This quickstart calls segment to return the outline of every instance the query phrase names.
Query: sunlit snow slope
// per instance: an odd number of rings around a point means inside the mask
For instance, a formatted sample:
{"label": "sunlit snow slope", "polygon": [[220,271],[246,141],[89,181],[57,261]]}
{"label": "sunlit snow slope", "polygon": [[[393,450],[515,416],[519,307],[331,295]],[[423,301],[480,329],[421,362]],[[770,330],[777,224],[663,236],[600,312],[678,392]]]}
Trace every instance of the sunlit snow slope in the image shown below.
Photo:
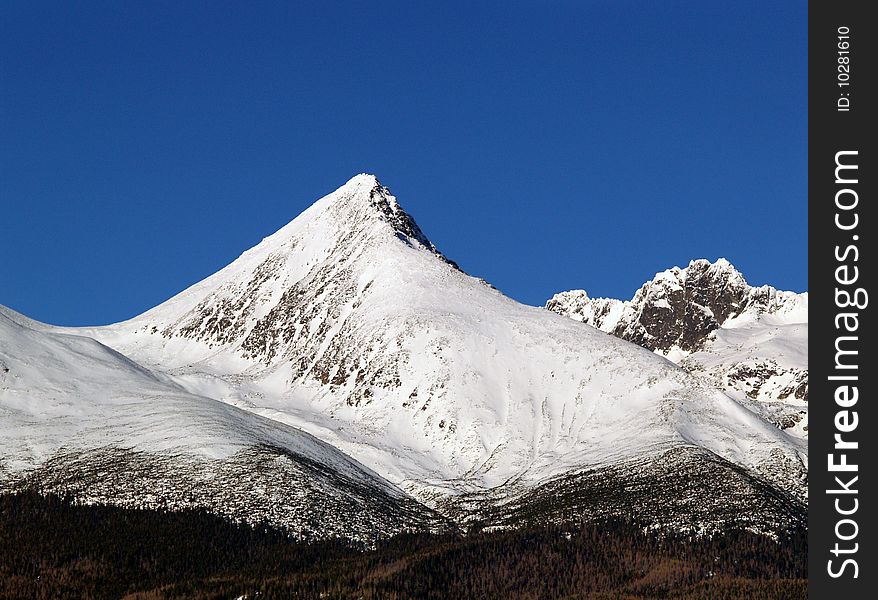
{"label": "sunlit snow slope", "polygon": [[86,501],[131,506],[205,507],[234,518],[254,522],[266,520],[289,527],[305,537],[341,536],[365,539],[406,529],[431,527],[435,520],[431,513],[383,479],[329,445],[301,431],[208,398],[188,393],[166,376],[149,370],[89,337],[59,333],[0,306],[0,490],[30,487],[60,493],[72,493]]}
{"label": "sunlit snow slope", "polygon": [[165,372],[186,389],[301,428],[345,451],[394,483],[424,499],[505,487],[524,490],[571,471],[656,456],[674,447],[700,448],[766,477],[785,490],[802,493],[807,447],[737,402],[652,352],[542,309],[521,305],[462,271],[438,252],[392,195],[372,175],[358,175],[225,268],[137,318],[112,326],[79,330],[154,370]]}

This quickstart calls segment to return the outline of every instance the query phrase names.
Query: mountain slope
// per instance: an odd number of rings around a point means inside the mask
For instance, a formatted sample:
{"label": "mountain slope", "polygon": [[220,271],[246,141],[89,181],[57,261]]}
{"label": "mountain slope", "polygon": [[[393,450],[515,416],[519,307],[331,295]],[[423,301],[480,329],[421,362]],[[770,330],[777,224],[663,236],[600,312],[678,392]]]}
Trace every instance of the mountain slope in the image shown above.
{"label": "mountain slope", "polygon": [[308,536],[343,535],[365,538],[371,534],[441,525],[435,515],[408,495],[458,521],[490,526],[596,516],[625,515],[683,529],[711,529],[747,515],[746,527],[776,529],[803,519],[808,450],[803,441],[782,431],[703,378],[695,377],[653,352],[545,310],[516,303],[481,280],[469,276],[439,252],[391,194],[371,175],[358,175],[215,274],[132,320],[104,327],[61,328],[42,325],[5,311],[2,359],[9,369],[0,398],[0,408],[12,416],[0,439],[9,451],[0,471],[13,484],[72,490],[90,500],[204,506],[227,515],[274,520]]}
{"label": "mountain slope", "polygon": [[396,484],[428,502],[463,494],[493,494],[498,487],[516,495],[573,470],[656,456],[678,447],[694,447],[765,476],[785,490],[801,494],[807,448],[727,396],[649,351],[539,309],[515,303],[478,279],[468,276],[440,254],[387,190],[372,176],[360,174],[228,266],[145,314],[118,325],[80,330],[148,366],[164,370],[187,389],[299,427],[345,451]]}
{"label": "mountain slope", "polygon": [[339,536],[365,540],[407,529],[424,529],[442,524],[433,513],[369,470],[332,447],[303,432],[219,402],[187,392],[168,377],[149,370],[92,339],[55,331],[0,307],[0,490],[35,488],[46,492],[71,493],[86,502],[132,506],[181,508],[199,505],[233,518],[253,522],[270,521],[293,530],[302,537]]}
{"label": "mountain slope", "polygon": [[583,289],[559,293],[547,302],[546,308],[640,345],[667,357],[763,416],[769,421],[798,437],[807,438],[807,323],[808,295],[776,290],[770,286],[752,287],[728,261],[720,259],[713,263],[703,260],[692,261],[687,268],[675,267],[659,274],[641,287],[630,301],[589,297]]}

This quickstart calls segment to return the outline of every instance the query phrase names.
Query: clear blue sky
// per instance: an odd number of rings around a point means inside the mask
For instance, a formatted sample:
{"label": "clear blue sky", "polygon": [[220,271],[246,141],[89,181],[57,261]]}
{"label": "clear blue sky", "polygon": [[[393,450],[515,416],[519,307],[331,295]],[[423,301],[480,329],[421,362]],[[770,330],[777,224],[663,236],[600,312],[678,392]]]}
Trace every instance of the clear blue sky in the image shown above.
{"label": "clear blue sky", "polygon": [[0,21],[0,303],[54,324],[100,324],[133,316],[219,269],[357,172],[373,172],[390,188],[438,247],[467,270],[523,302],[540,305],[556,291],[583,287],[592,294],[627,298],[655,272],[697,257],[728,257],[752,283],[806,290],[806,2],[720,1],[442,2],[329,3],[175,2],[2,2]]}

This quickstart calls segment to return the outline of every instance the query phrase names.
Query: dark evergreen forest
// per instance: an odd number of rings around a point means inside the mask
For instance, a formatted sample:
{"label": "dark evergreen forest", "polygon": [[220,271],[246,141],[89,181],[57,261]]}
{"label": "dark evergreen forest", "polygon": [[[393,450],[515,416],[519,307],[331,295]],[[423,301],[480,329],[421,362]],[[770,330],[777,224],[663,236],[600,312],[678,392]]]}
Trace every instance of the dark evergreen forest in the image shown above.
{"label": "dark evergreen forest", "polygon": [[776,600],[806,598],[807,534],[801,530],[773,539],[739,530],[708,538],[653,533],[638,523],[620,520],[463,535],[402,535],[382,542],[375,548],[360,548],[337,540],[307,545],[293,541],[283,532],[272,528],[235,524],[202,511],[172,512],[78,505],[63,498],[24,493],[0,495],[0,597],[33,599],[100,598],[154,599],[161,598],[307,598],[383,600],[440,599],[558,599],[631,600],[648,598],[725,600],[743,598]]}

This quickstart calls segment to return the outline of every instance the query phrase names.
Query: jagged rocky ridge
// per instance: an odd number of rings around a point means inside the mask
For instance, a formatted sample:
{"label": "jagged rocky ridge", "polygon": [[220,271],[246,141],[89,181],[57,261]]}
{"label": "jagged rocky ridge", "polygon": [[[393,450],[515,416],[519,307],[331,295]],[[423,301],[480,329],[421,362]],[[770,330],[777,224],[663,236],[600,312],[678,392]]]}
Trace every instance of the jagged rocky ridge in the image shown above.
{"label": "jagged rocky ridge", "polygon": [[546,303],[546,308],[637,344],[669,358],[690,372],[706,379],[711,384],[731,394],[780,427],[807,437],[808,370],[807,365],[807,294],[781,291],[769,286],[755,287],[748,285],[742,274],[723,258],[713,263],[703,259],[693,261],[685,268],[675,267],[659,274],[641,287],[630,301],[590,297],[583,289],[558,293]]}
{"label": "jagged rocky ridge", "polygon": [[602,298],[592,299],[582,289],[557,294],[545,304],[548,309],[583,322],[649,349],[665,355],[677,350],[692,352],[702,349],[712,333],[734,318],[743,316],[782,315],[795,314],[794,319],[803,316],[802,307],[807,308],[807,297],[793,292],[780,291],[770,286],[753,287],[748,285],[742,274],[725,259],[720,258],[714,263],[701,259],[692,261],[686,268],[675,267],[657,274],[653,280],[644,284],[629,301]]}
{"label": "jagged rocky ridge", "polygon": [[[240,476],[211,480],[245,513],[272,515],[278,506],[294,516],[287,526],[314,533],[303,520],[333,512],[332,523],[344,523],[345,506],[375,495],[378,505],[364,515],[382,535],[401,529],[446,526],[434,510],[463,523],[488,520],[500,525],[516,521],[503,515],[561,482],[579,477],[579,485],[559,488],[582,499],[570,501],[583,516],[623,510],[648,516],[657,497],[677,507],[671,525],[703,529],[721,526],[734,511],[751,511],[753,528],[774,528],[784,510],[802,514],[807,468],[807,447],[713,387],[644,349],[537,308],[520,305],[462,271],[440,253],[382,185],[372,176],[358,175],[225,268],[135,319],[103,328],[56,328],[17,319],[31,330],[58,338],[88,340],[164,385],[162,393],[146,397],[162,409],[149,413],[148,431],[167,420],[182,428],[203,409],[235,416],[230,436],[243,420],[260,432],[220,452],[219,461],[245,456],[264,464],[267,453],[308,442],[325,444],[306,466],[280,451],[278,477],[264,483]],[[64,471],[56,458],[76,438],[75,458],[117,456],[121,466],[152,456],[214,458],[215,445],[184,429],[143,441],[133,420],[119,427],[108,416],[117,411],[104,388],[79,409],[75,399],[61,401],[68,413],[85,413],[88,428],[56,429],[13,394],[29,388],[23,379],[20,390],[0,389],[0,408],[20,415],[18,439],[0,439],[14,459],[0,466],[8,481],[30,481],[47,488],[76,479],[75,472]],[[753,502],[754,494],[725,492],[705,509],[701,493],[733,467],[773,492],[767,504]],[[329,457],[352,478],[366,480],[366,495],[331,476],[302,484],[302,475]],[[133,500],[148,486],[128,474],[141,470],[120,466],[115,485]],[[668,487],[660,467],[679,452],[690,458],[677,462],[676,473],[694,485]],[[309,493],[288,496],[280,483],[288,477],[292,489],[332,489],[333,498],[309,505]],[[173,478],[149,484],[163,491],[158,502],[190,493],[190,480],[173,487]],[[111,500],[100,480],[85,476],[86,485],[74,488],[82,497]],[[57,401],[51,393],[27,397],[31,403]],[[553,507],[536,502],[532,512],[553,515]],[[284,432],[281,440],[262,431],[276,427]],[[198,501],[220,511],[203,493]],[[113,472],[112,462],[100,464],[100,471]],[[237,477],[241,490],[225,489]],[[704,469],[705,460],[722,468]]]}

